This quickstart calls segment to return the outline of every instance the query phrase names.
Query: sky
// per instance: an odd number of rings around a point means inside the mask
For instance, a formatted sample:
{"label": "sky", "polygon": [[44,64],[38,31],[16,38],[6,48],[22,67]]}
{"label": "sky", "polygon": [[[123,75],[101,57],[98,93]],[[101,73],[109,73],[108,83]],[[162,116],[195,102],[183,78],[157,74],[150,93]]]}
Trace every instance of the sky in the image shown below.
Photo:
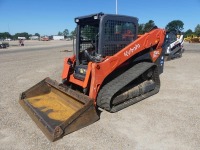
{"label": "sky", "polygon": [[[39,33],[41,35],[56,35],[60,31],[64,31],[64,29],[68,29],[70,32],[73,31],[76,25],[74,22],[75,17],[87,15],[102,12],[108,14],[116,14],[116,0],[0,0],[0,32],[8,32],[13,35],[13,34],[23,32],[27,32],[31,34]],[[195,27],[200,23],[200,0],[135,0],[118,0],[118,14],[119,14],[137,17],[139,19],[139,23],[145,23],[150,20],[154,20],[155,24],[160,28],[164,28],[170,21],[175,20],[180,20],[184,22],[184,31],[191,29],[194,31]]]}

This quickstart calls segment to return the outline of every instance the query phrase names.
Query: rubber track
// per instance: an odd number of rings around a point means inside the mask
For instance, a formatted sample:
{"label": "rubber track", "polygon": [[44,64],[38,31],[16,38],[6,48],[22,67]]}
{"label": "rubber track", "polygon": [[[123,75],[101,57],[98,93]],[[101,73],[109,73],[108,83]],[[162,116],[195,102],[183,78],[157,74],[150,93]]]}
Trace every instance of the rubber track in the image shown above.
{"label": "rubber track", "polygon": [[122,74],[112,80],[106,84],[101,88],[97,97],[97,105],[102,108],[106,110],[111,112],[115,112],[120,110],[132,104],[125,104],[124,106],[114,107],[113,108],[110,106],[110,102],[114,94],[118,91],[124,87],[132,81],[137,78],[147,70],[156,64],[152,63],[146,62],[143,62],[135,65],[131,68],[126,71]]}

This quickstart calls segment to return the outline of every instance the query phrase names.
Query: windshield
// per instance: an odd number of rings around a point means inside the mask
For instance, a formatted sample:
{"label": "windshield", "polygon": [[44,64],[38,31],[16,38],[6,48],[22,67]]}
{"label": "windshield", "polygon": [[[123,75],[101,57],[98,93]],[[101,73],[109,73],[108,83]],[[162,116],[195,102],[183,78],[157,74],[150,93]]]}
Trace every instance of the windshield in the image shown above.
{"label": "windshield", "polygon": [[80,51],[87,50],[85,49],[91,48],[95,48],[96,45],[97,47],[97,37],[98,39],[99,26],[97,25],[82,25],[80,28]]}

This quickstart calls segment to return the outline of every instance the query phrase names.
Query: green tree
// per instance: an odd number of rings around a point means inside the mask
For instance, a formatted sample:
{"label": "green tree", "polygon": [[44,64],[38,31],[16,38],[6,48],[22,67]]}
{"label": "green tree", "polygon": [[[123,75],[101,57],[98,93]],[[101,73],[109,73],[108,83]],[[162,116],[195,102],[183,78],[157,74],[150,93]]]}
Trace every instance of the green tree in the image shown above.
{"label": "green tree", "polygon": [[193,34],[193,31],[190,29],[189,29],[184,33],[184,37],[187,37]]}
{"label": "green tree", "polygon": [[149,32],[151,28],[152,29],[155,25],[155,24],[153,20],[149,20],[144,26],[144,32]]}
{"label": "green tree", "polygon": [[60,36],[64,35],[63,34],[63,33],[59,31],[58,34]]}
{"label": "green tree", "polygon": [[200,24],[198,24],[195,28],[195,34],[200,37]]}
{"label": "green tree", "polygon": [[36,36],[40,37],[40,34],[39,33],[35,33],[35,37]]}
{"label": "green tree", "polygon": [[145,24],[139,24],[138,29],[138,34],[144,34],[144,30]]}
{"label": "green tree", "polygon": [[170,22],[166,25],[165,29],[168,31],[172,31],[181,32],[184,28],[183,29],[184,23],[180,20],[174,20]]}
{"label": "green tree", "polygon": [[3,39],[12,38],[12,35],[8,32],[2,32],[4,33],[0,33],[0,39]]}
{"label": "green tree", "polygon": [[77,35],[75,34],[75,30],[73,31],[71,31],[70,35],[73,36]]}
{"label": "green tree", "polygon": [[15,38],[13,39],[18,39],[18,37],[26,37],[24,38],[29,39],[29,35],[30,36],[27,32],[23,32],[21,33],[16,33],[13,37]]}
{"label": "green tree", "polygon": [[68,37],[72,39],[75,38],[76,38],[76,28],[72,31],[71,31]]}
{"label": "green tree", "polygon": [[63,36],[64,34],[65,38],[69,36],[69,31],[70,30],[66,29],[63,31]]}
{"label": "green tree", "polygon": [[155,25],[154,21],[153,20],[149,20],[148,22],[144,24],[145,23],[139,24],[138,29],[138,34],[143,34],[150,31]]}

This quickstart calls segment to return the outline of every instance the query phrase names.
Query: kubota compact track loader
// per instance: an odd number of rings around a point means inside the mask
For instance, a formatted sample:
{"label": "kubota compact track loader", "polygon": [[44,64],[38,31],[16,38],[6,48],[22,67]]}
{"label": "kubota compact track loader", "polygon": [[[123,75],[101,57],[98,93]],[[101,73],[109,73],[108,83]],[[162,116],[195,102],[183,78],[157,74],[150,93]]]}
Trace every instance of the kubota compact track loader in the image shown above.
{"label": "kubota compact track loader", "polygon": [[166,47],[164,43],[165,39],[165,30],[156,27],[144,35],[138,36],[138,18],[120,15],[112,15],[99,13],[91,15],[75,18],[77,24],[76,37],[76,48],[75,55],[71,57],[65,58],[62,76],[63,83],[60,84],[48,78],[45,79],[21,94],[20,99],[20,103],[51,141],[55,141],[65,135],[88,125],[98,120],[99,116],[96,110],[100,107],[110,112],[116,112],[158,92],[160,87],[160,81],[159,76],[163,71],[164,59],[164,55]]}
{"label": "kubota compact track loader", "polygon": [[168,46],[165,53],[165,60],[168,61],[173,59],[182,57],[182,53],[184,52],[183,43],[184,43],[183,36],[184,35],[177,35],[173,32],[167,32],[166,35],[166,39],[165,44],[168,45]]}

